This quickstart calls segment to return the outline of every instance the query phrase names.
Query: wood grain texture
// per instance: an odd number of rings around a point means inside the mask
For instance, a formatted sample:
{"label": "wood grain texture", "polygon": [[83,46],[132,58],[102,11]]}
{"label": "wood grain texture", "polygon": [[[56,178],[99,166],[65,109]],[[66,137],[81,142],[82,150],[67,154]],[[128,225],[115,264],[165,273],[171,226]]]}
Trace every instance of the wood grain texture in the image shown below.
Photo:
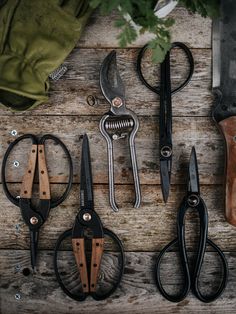
{"label": "wood grain texture", "polygon": [[[138,209],[132,208],[133,191],[131,186],[119,185],[116,189],[120,207],[120,213],[114,213],[110,207],[108,197],[108,185],[96,185],[94,193],[95,197],[95,208],[101,219],[104,226],[116,233],[121,239],[124,245],[125,250],[132,251],[154,251],[159,250],[176,236],[176,219],[178,207],[186,190],[186,186],[172,186],[170,197],[166,206],[163,202],[161,190],[160,186],[147,186],[145,185],[141,187],[143,198],[142,207]],[[224,215],[223,188],[220,186],[202,186],[202,195],[208,208],[209,220],[209,237],[215,242],[224,250],[236,251],[236,229],[228,224],[225,220]],[[39,249],[52,249],[55,245],[57,239],[62,232],[72,227],[77,213],[79,209],[79,185],[74,185],[71,193],[68,199],[57,208],[51,210],[48,218],[45,224],[40,228]],[[20,210],[15,206],[8,202],[1,190],[1,205],[4,210],[4,215],[0,221],[0,229],[5,231],[0,234],[0,248],[4,249],[8,248],[13,249],[28,249],[29,245],[29,232],[21,217]],[[186,237],[189,244],[196,242],[197,230],[198,230],[197,219],[193,211],[189,212],[186,217]],[[52,185],[52,197],[54,198],[62,192],[63,187],[60,185]],[[14,185],[10,190],[17,190],[17,186]]]}
{"label": "wood grain texture", "polygon": [[[0,127],[1,140],[0,155],[0,161],[8,146],[10,141],[14,140],[10,133],[13,128],[17,130],[19,135],[30,132],[39,135],[51,133],[60,138],[68,148],[72,156],[74,169],[74,183],[79,182],[80,166],[80,158],[81,146],[80,135],[86,132],[90,140],[93,175],[93,179],[94,183],[108,183],[107,156],[106,142],[99,131],[99,117],[60,116],[30,117],[11,117],[11,119],[1,116],[2,123]],[[199,162],[200,184],[221,184],[223,180],[224,165],[222,161],[224,160],[223,141],[215,125],[210,118],[204,117],[177,117],[173,119],[173,155],[172,184],[185,184],[185,176],[192,146],[195,145]],[[155,117],[139,117],[140,127],[136,139],[136,148],[137,158],[140,180],[142,184],[160,184],[159,165],[159,152],[158,119]],[[51,182],[67,182],[68,168],[66,157],[59,145],[47,143],[46,154],[49,176]],[[115,175],[115,182],[118,184],[132,184],[133,181],[127,143],[125,140],[115,141],[114,151]],[[7,179],[10,182],[20,182],[26,166],[27,160],[27,153],[30,147],[27,142],[22,142],[9,157],[9,162],[7,166]],[[19,161],[20,165],[17,169],[12,165],[15,160]]]}
{"label": "wood grain texture", "polygon": [[[21,113],[12,113],[8,110],[0,108],[0,115],[30,115],[81,115],[96,115],[101,116],[108,110],[109,106],[107,102],[102,95],[99,85],[99,73],[101,64],[106,55],[113,49],[96,49],[93,48],[89,49],[75,49],[67,59],[65,64],[68,68],[68,72],[57,82],[51,82],[50,98],[49,102],[27,112]],[[207,49],[192,49],[195,65],[194,74],[191,81],[188,86],[178,93],[173,96],[173,116],[211,116],[212,95],[211,92],[211,50]],[[139,49],[117,49],[117,58],[119,71],[126,88],[126,96],[127,106],[137,114],[143,116],[155,116],[159,114],[159,99],[157,95],[147,89],[140,81],[137,75],[136,68],[137,57]],[[173,87],[179,83],[186,77],[187,69],[187,61],[182,52],[175,49],[171,55],[171,74]],[[145,77],[153,84],[157,84],[159,80],[159,66],[152,66],[150,54],[144,59],[145,71]],[[86,100],[88,95],[95,95],[98,99],[99,105],[94,108],[88,105]]]}
{"label": "wood grain texture", "polygon": [[87,267],[85,252],[85,246],[84,239],[78,238],[79,239],[73,238],[72,240],[72,244],[74,256],[76,261],[77,267],[79,271],[78,273],[80,276],[83,289],[84,294],[85,293],[89,292],[89,283]]}
{"label": "wood grain texture", "polygon": [[50,192],[50,185],[48,172],[47,167],[47,163],[45,153],[45,146],[44,144],[42,145],[38,145],[38,160],[39,182],[39,186],[40,196],[39,194],[40,199],[45,200],[49,200],[51,199]]}
{"label": "wood grain texture", "polygon": [[[211,48],[211,20],[207,18],[203,18],[198,15],[194,15],[188,12],[185,8],[177,7],[169,16],[173,17],[176,21],[171,30],[173,41],[182,41],[195,48]],[[108,16],[100,16],[99,11],[94,13],[83,35],[78,43],[78,47],[118,47],[117,37],[120,31],[114,26],[114,23],[117,18],[117,14],[115,13]],[[129,46],[138,47],[145,45],[147,41],[151,39],[150,35],[146,33],[135,42]]]}
{"label": "wood grain texture", "polygon": [[[235,313],[236,309],[235,296],[236,266],[236,257],[235,253],[227,253],[226,257],[229,263],[230,277],[228,285],[222,297],[215,302],[207,305],[199,301],[190,293],[184,301],[176,304],[165,300],[158,292],[154,281],[153,270],[154,265],[158,252],[154,253],[146,252],[142,253],[138,252],[132,252],[126,253],[126,264],[125,271],[121,285],[112,296],[104,301],[97,302],[90,298],[81,303],[72,300],[64,294],[56,281],[53,267],[51,251],[42,251],[39,258],[40,263],[36,273],[25,276],[23,274],[28,266],[27,259],[29,252],[13,250],[9,251],[2,250],[0,257],[0,267],[6,270],[1,274],[0,289],[0,308],[3,314],[52,313],[52,314],[77,313],[93,313],[98,314],[102,312],[106,314],[116,314],[125,313],[129,314],[150,313],[211,313]],[[201,286],[204,292],[206,287],[212,291],[218,284],[220,279],[215,277],[220,271],[220,265],[214,253],[206,253],[203,270],[201,278],[202,282]],[[169,253],[165,262],[165,266],[162,270],[162,276],[166,283],[166,288],[173,293],[180,288],[181,274],[178,270],[178,256],[174,253]],[[65,251],[61,258],[65,265],[65,270],[70,271],[70,253]],[[109,280],[110,264],[106,267],[101,274],[104,280]],[[16,294],[20,294],[20,300],[15,299]]]}
{"label": "wood grain texture", "polygon": [[32,196],[33,184],[35,171],[37,159],[38,146],[36,145],[32,145],[31,148],[31,150],[29,154],[29,158],[27,168],[26,168],[24,176],[22,177],[22,181],[20,195],[21,198],[26,198],[30,199]]}
{"label": "wood grain texture", "polygon": [[[10,142],[16,138],[10,135],[12,130],[16,130],[19,135],[30,132],[41,135],[51,133],[59,137],[68,147],[72,155],[74,170],[74,185],[69,198],[57,208],[51,210],[48,218],[40,231],[38,262],[38,270],[34,275],[30,271],[29,232],[21,217],[19,208],[9,203],[0,187],[0,292],[0,312],[4,314],[49,314],[79,313],[84,314],[108,314],[179,313],[183,314],[208,313],[236,313],[236,297],[235,293],[236,277],[236,229],[225,221],[223,179],[224,158],[223,141],[212,121],[211,114],[213,99],[211,92],[211,21],[189,13],[184,8],[178,7],[171,13],[177,22],[172,28],[172,41],[184,41],[192,50],[195,61],[195,72],[189,85],[173,97],[173,132],[174,154],[171,193],[167,205],[163,204],[160,186],[159,169],[158,128],[159,98],[140,83],[136,71],[136,62],[139,49],[150,39],[150,35],[145,34],[126,49],[119,49],[116,37],[120,32],[113,25],[117,15],[103,17],[98,12],[94,13],[78,45],[65,61],[68,71],[58,82],[51,82],[50,99],[48,103],[26,113],[12,113],[4,109],[0,108],[0,162]],[[120,287],[111,298],[101,302],[96,302],[90,298],[80,304],[66,297],[59,287],[54,274],[52,259],[54,246],[59,235],[72,226],[79,207],[79,184],[81,143],[78,137],[85,132],[89,135],[92,161],[95,196],[95,207],[104,225],[116,233],[122,241],[127,252],[125,273]],[[209,236],[226,254],[230,269],[229,283],[223,297],[211,304],[203,304],[190,294],[182,303],[174,304],[163,299],[158,292],[154,282],[153,267],[157,252],[176,236],[176,219],[177,209],[185,192],[188,161],[192,145],[196,147],[199,165],[201,192],[209,211]],[[107,54],[117,47],[118,65],[121,76],[126,86],[127,106],[139,116],[140,126],[136,141],[136,147],[143,200],[141,209],[133,209],[132,204],[134,194],[129,162],[124,142],[116,143],[115,156],[115,175],[117,200],[121,209],[117,215],[109,207],[106,144],[98,130],[99,120],[109,107],[99,88],[99,72],[101,63]],[[66,157],[58,145],[48,142],[46,152],[52,197],[58,197],[64,191],[68,172]],[[27,157],[30,147],[26,142],[13,151],[8,166],[7,177],[10,182],[19,182],[27,166]],[[176,252],[171,252],[168,256],[162,270],[169,291],[177,291],[173,284],[177,280],[177,289],[180,282],[180,271],[173,271],[177,265]],[[203,282],[208,292],[215,287],[215,276],[220,267],[213,252],[207,252],[204,267]],[[187,70],[186,60],[177,49],[171,56],[173,85],[177,84],[186,74]],[[193,211],[186,216],[186,235],[188,250],[194,250],[197,238],[197,218]],[[146,77],[155,85],[159,80],[159,69],[151,64],[149,55],[144,61]],[[106,262],[100,276],[112,284],[112,268]],[[86,99],[89,94],[98,97],[99,105],[95,108],[87,105]],[[19,195],[21,185],[11,183],[10,188],[14,195]],[[68,251],[62,251],[62,265],[67,266]],[[18,168],[12,167],[15,159],[21,164]],[[33,196],[38,196],[38,186],[35,186]],[[16,293],[21,297],[18,301],[15,297]],[[109,260],[114,265],[114,256]]]}
{"label": "wood grain texture", "polygon": [[226,147],[226,162],[225,177],[226,175],[225,182],[225,213],[227,221],[232,225],[236,226],[236,166],[235,168],[236,160],[236,116],[231,117],[223,120],[219,122],[219,126],[225,139]]}

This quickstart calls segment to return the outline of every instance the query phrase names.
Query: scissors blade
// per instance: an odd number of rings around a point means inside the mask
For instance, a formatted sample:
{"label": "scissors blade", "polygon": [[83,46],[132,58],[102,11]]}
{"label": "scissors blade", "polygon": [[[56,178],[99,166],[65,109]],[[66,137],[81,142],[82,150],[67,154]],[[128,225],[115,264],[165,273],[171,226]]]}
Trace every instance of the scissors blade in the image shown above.
{"label": "scissors blade", "polygon": [[80,205],[81,209],[88,209],[92,210],[94,209],[93,188],[92,176],[91,163],[89,145],[89,141],[87,136],[86,133],[83,137],[82,150],[81,165],[80,186]]}
{"label": "scissors blade", "polygon": [[103,94],[109,103],[112,103],[112,101],[115,97],[119,97],[124,100],[125,96],[125,87],[123,83],[118,70],[117,67],[116,53],[113,49],[113,51],[109,53],[107,57],[104,60],[101,66],[100,75],[100,86]]}
{"label": "scissors blade", "polygon": [[170,185],[171,171],[170,172],[171,166],[171,161],[169,160],[161,160],[160,163],[160,170],[161,182],[161,186],[163,198],[165,203],[167,203],[168,198],[170,189]]}
{"label": "scissors blade", "polygon": [[189,164],[189,168],[188,177],[189,175],[188,182],[188,192],[191,193],[200,194],[199,176],[198,169],[198,165],[196,153],[195,147],[192,147],[192,149]]}
{"label": "scissors blade", "polygon": [[31,265],[33,270],[34,270],[36,266],[36,262],[37,252],[38,244],[39,232],[37,231],[30,231],[30,242],[31,258]]}

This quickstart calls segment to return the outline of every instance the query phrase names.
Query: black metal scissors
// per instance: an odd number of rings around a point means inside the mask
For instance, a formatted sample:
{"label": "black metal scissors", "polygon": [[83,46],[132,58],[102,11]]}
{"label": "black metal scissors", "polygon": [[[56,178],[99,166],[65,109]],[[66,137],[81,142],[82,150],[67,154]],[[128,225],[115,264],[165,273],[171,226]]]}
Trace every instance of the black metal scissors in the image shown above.
{"label": "black metal scissors", "polygon": [[[54,136],[49,134],[45,135],[39,139],[35,135],[29,134],[25,134],[10,144],[4,156],[2,166],[2,179],[3,189],[7,197],[12,203],[20,208],[22,217],[29,228],[30,232],[30,238],[31,260],[32,269],[34,269],[36,265],[36,260],[39,235],[39,229],[45,222],[49,214],[50,209],[55,208],[65,200],[69,193],[72,185],[73,175],[72,159],[67,148],[61,140]],[[51,200],[50,185],[45,154],[45,143],[47,140],[51,140],[57,144],[60,145],[68,160],[69,172],[67,187],[61,197],[56,200]],[[32,144],[27,168],[22,180],[21,187],[20,196],[13,196],[11,192],[9,191],[6,180],[6,165],[10,154],[17,144],[27,139],[31,140]],[[32,192],[34,179],[36,172],[36,166],[38,162],[39,186],[39,204],[38,208],[34,208],[31,201],[32,199]]]}
{"label": "black metal scissors", "polygon": [[[54,268],[57,279],[63,291],[70,297],[78,301],[84,301],[89,294],[96,300],[103,300],[110,296],[116,289],[119,285],[124,271],[124,253],[123,246],[119,238],[111,231],[103,227],[100,218],[94,209],[93,189],[92,178],[91,164],[89,148],[89,142],[86,133],[83,137],[81,166],[80,189],[80,210],[76,217],[73,228],[64,232],[59,238],[56,244],[54,258]],[[112,243],[116,245],[116,248],[119,253],[118,270],[116,279],[110,289],[103,291],[98,291],[99,272],[103,258],[105,242],[105,236],[110,239]],[[68,237],[72,242],[73,253],[76,264],[76,274],[71,275],[80,279],[79,285],[82,287],[76,292],[70,290],[63,281],[63,274],[65,271],[60,272],[59,261],[59,251],[63,248],[63,243]],[[90,250],[93,252],[87,252],[86,242],[90,242]],[[92,239],[86,238],[86,232],[89,231],[92,235]],[[114,265],[113,263],[109,267],[109,273]]]}
{"label": "black metal scissors", "polygon": [[103,61],[100,72],[100,86],[103,94],[111,106],[109,112],[104,114],[100,121],[100,130],[107,142],[108,160],[109,190],[109,197],[111,206],[114,211],[118,211],[119,209],[115,200],[114,177],[113,148],[113,141],[128,138],[130,154],[133,176],[135,192],[135,198],[134,207],[137,208],[140,206],[141,198],[140,185],[139,180],[135,146],[135,137],[139,127],[139,122],[135,113],[126,107],[125,102],[125,87],[117,69],[116,52],[113,50]]}
{"label": "black metal scissors", "polygon": [[[189,164],[187,193],[179,207],[177,221],[177,238],[176,238],[163,248],[158,257],[156,264],[156,268],[155,272],[157,285],[162,295],[171,302],[179,302],[185,299],[191,288],[194,295],[203,302],[208,303],[217,299],[222,293],[227,285],[228,275],[228,267],[226,259],[223,253],[217,245],[208,238],[208,212],[205,203],[200,194],[198,167],[195,149],[193,146]],[[178,243],[181,262],[184,278],[184,285],[182,291],[177,295],[169,295],[163,287],[161,280],[160,268],[163,255]],[[223,271],[221,284],[216,292],[211,295],[203,295],[200,290],[199,285],[199,279],[206,249],[206,245],[209,245],[218,255],[222,263],[222,269]],[[186,213],[189,208],[196,210],[199,216],[200,222],[200,231],[197,254],[194,265],[193,272],[190,271],[185,240],[185,217]]]}
{"label": "black metal scissors", "polygon": [[189,72],[186,80],[177,87],[171,90],[171,81],[170,58],[170,52],[167,52],[165,59],[162,63],[160,69],[160,86],[153,86],[148,83],[143,74],[142,69],[142,60],[144,56],[145,52],[148,48],[148,44],[143,47],[140,52],[138,56],[137,63],[137,70],[139,77],[144,85],[152,91],[160,96],[160,106],[159,129],[159,139],[160,161],[160,169],[161,185],[164,202],[168,202],[167,201],[169,194],[171,177],[172,159],[173,148],[172,147],[172,95],[183,89],[189,82],[193,74],[194,68],[194,62],[192,54],[188,47],[182,43],[176,42],[172,44],[171,50],[175,48],[180,48],[186,54],[189,64]]}

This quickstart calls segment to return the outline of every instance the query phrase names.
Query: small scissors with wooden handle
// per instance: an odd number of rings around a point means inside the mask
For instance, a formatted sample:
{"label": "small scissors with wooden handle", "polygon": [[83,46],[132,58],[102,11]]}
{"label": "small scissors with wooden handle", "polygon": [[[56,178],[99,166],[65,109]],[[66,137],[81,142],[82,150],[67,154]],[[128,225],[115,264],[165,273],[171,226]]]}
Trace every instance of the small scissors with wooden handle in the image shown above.
{"label": "small scissors with wooden handle", "polygon": [[[4,156],[2,166],[2,179],[3,189],[7,197],[12,203],[20,208],[22,217],[29,228],[30,232],[31,263],[33,269],[35,269],[40,227],[44,224],[49,214],[50,209],[55,208],[65,200],[69,193],[72,185],[73,175],[73,170],[71,157],[67,148],[61,140],[54,136],[49,134],[43,136],[40,140],[33,134],[25,134],[10,144]],[[65,190],[61,197],[56,200],[51,200],[50,185],[45,154],[45,143],[47,140],[51,140],[57,144],[60,145],[68,160],[69,170],[69,177],[66,189]],[[31,140],[32,144],[27,168],[22,180],[21,187],[20,196],[16,197],[9,191],[6,180],[6,165],[10,154],[17,144],[27,139]],[[33,185],[36,172],[36,166],[38,162],[39,184],[39,196],[40,200],[39,204],[39,208],[34,208],[31,202]]]}
{"label": "small scissors with wooden handle", "polygon": [[[96,300],[103,300],[110,296],[116,289],[120,283],[124,269],[124,253],[123,246],[119,238],[111,231],[103,227],[100,218],[94,209],[93,189],[91,165],[89,147],[89,142],[86,133],[83,137],[81,165],[80,188],[80,210],[76,217],[73,228],[66,231],[59,237],[55,247],[54,264],[55,273],[58,281],[63,291],[70,297],[78,301],[84,301],[89,294]],[[111,289],[103,293],[98,293],[97,288],[98,276],[104,251],[104,235],[110,238],[116,245],[120,253],[119,268],[117,279]],[[60,273],[58,264],[59,260],[58,253],[62,246],[62,244],[66,238],[71,238],[73,251],[82,287],[82,291],[75,293],[69,290],[69,289],[63,282],[62,276]],[[86,251],[85,234],[88,229],[92,234],[92,247],[91,262],[86,256]]]}
{"label": "small scissors with wooden handle", "polygon": [[148,44],[143,47],[140,52],[138,56],[137,65],[137,71],[140,79],[145,86],[152,91],[160,96],[160,106],[159,129],[160,170],[161,183],[161,187],[164,201],[166,204],[169,194],[171,177],[172,161],[173,150],[172,139],[172,95],[173,95],[183,89],[189,82],[193,74],[194,68],[194,63],[192,54],[190,50],[187,46],[179,42],[177,42],[172,44],[171,50],[178,48],[182,50],[185,54],[187,58],[189,65],[189,71],[187,76],[185,80],[177,87],[173,89],[171,87],[171,75],[170,56],[170,52],[167,53],[165,59],[162,63],[160,69],[160,86],[154,86],[149,84],[145,78],[142,71],[142,62],[145,52],[149,48]]}
{"label": "small scissors with wooden handle", "polygon": [[[185,299],[191,288],[194,295],[203,302],[208,303],[217,299],[223,292],[226,286],[228,278],[228,267],[226,259],[223,253],[217,245],[208,238],[208,212],[205,203],[200,194],[198,167],[195,149],[193,146],[192,150],[189,165],[188,180],[187,193],[184,197],[178,211],[177,224],[177,237],[162,249],[158,257],[156,264],[156,279],[158,288],[163,296],[170,301],[175,302],[179,302]],[[183,268],[184,283],[183,290],[177,295],[171,295],[167,293],[162,284],[160,272],[161,262],[164,255],[176,245],[178,243],[182,270]],[[206,249],[206,245],[209,245],[218,255],[222,263],[222,280],[220,286],[213,295],[203,295],[199,287],[199,279]],[[195,264],[192,272],[190,269],[185,240],[185,216],[189,208],[196,210],[199,216],[200,222],[200,232],[198,244],[197,255],[195,259]]]}

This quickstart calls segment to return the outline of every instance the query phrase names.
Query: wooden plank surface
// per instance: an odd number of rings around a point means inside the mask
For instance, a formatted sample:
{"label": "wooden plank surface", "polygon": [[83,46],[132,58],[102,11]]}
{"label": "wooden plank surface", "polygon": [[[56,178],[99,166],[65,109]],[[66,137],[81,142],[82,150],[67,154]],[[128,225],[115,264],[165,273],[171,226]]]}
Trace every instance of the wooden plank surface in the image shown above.
{"label": "wooden plank surface", "polygon": [[[53,253],[50,251],[40,251],[40,265],[36,274],[28,273],[27,269],[28,265],[28,257],[29,251],[9,251],[1,250],[0,263],[5,268],[5,272],[1,276],[1,280],[0,284],[2,305],[1,308],[3,314],[28,313],[50,313],[54,314],[69,313],[93,313],[97,314],[102,312],[106,314],[115,313],[125,313],[129,314],[144,313],[197,313],[201,312],[208,313],[235,313],[236,309],[234,292],[236,276],[235,270],[236,256],[235,252],[226,254],[230,270],[230,279],[224,295],[215,302],[209,304],[205,304],[199,301],[190,293],[188,297],[183,301],[177,304],[166,301],[158,292],[154,281],[153,272],[154,265],[158,253],[149,252],[141,253],[128,252],[126,255],[126,266],[124,276],[120,287],[110,298],[103,301],[97,302],[89,298],[85,301],[81,303],[72,300],[66,296],[58,286],[53,269],[52,258]],[[212,253],[207,253],[205,258],[204,267],[204,271],[202,277],[202,289],[214,290],[219,282],[219,278],[215,279],[215,273],[221,270],[217,262],[216,256]],[[171,261],[176,260],[176,253],[169,253],[165,261],[165,266],[162,270],[162,277],[165,282],[165,287],[171,294],[177,291],[181,288],[179,272],[173,270],[173,264]],[[69,252],[64,252],[61,257],[65,271],[69,272],[71,265]],[[110,271],[104,267],[104,276]],[[16,294],[21,299],[15,300]],[[24,277],[23,272],[29,275]]]}
{"label": "wooden plank surface", "polygon": [[[7,146],[16,138],[11,135],[12,130],[17,130],[17,136],[31,132],[39,135],[51,133],[59,137],[68,147],[72,156],[74,168],[74,185],[69,198],[57,208],[52,210],[47,221],[40,231],[38,266],[35,275],[30,270],[29,239],[28,230],[22,219],[18,208],[10,204],[0,188],[0,217],[0,313],[6,314],[23,313],[57,314],[64,313],[125,313],[129,314],[158,313],[236,313],[236,229],[225,222],[224,216],[223,185],[222,187],[224,162],[223,141],[212,120],[211,113],[213,102],[211,90],[211,21],[188,13],[184,8],[178,7],[173,12],[176,22],[172,29],[172,41],[182,41],[191,47],[195,62],[195,70],[191,83],[173,98],[173,130],[174,152],[171,194],[167,206],[163,203],[161,194],[159,172],[158,126],[159,98],[140,83],[136,73],[136,61],[139,48],[149,40],[150,36],[146,34],[126,49],[119,49],[116,37],[119,32],[113,25],[117,16],[115,13],[107,17],[101,16],[98,12],[94,13],[85,32],[74,51],[65,61],[69,71],[57,82],[51,82],[50,99],[47,103],[26,113],[12,113],[4,109],[0,108],[0,164]],[[105,226],[117,233],[123,242],[126,252],[126,264],[125,273],[121,286],[111,298],[98,303],[90,298],[83,303],[78,303],[67,298],[57,284],[53,270],[52,257],[56,240],[61,233],[72,226],[79,207],[79,178],[81,142],[79,138],[84,132],[88,133],[90,140],[94,183],[95,183],[95,206]],[[230,269],[229,285],[221,298],[212,304],[203,304],[190,294],[185,300],[177,304],[170,303],[161,297],[154,283],[153,266],[159,250],[176,236],[176,215],[178,206],[185,192],[187,165],[191,148],[194,144],[198,154],[201,190],[209,212],[209,236],[226,254]],[[127,107],[135,111],[139,117],[140,127],[136,141],[136,147],[143,200],[141,209],[132,208],[133,197],[132,176],[124,141],[116,142],[115,159],[115,171],[117,199],[121,208],[118,214],[113,213],[109,206],[106,146],[98,127],[101,116],[108,110],[109,106],[102,95],[99,86],[99,69],[104,58],[113,48],[117,49],[118,65],[126,87]],[[66,159],[58,146],[48,143],[46,154],[53,197],[59,195],[67,179]],[[19,195],[21,178],[27,163],[28,143],[24,143],[10,156],[7,173],[7,178],[14,195]],[[201,277],[208,291],[214,288],[215,275],[219,269],[214,253],[207,251],[204,266],[204,272]],[[172,53],[172,79],[175,85],[186,75],[188,68],[184,57],[178,49]],[[177,262],[176,252],[170,252],[163,268],[163,278],[167,278],[167,288],[175,292],[173,282],[180,279],[178,269],[175,273],[173,269]],[[190,251],[194,250],[196,243],[198,230],[196,215],[192,212],[187,215],[186,230],[187,244]],[[159,79],[159,66],[153,66],[148,55],[144,63],[146,76],[152,83],[157,84]],[[87,105],[86,99],[89,94],[98,97],[99,105],[95,108]],[[61,252],[66,262],[69,252]],[[19,163],[19,167],[12,166],[16,159]],[[104,275],[108,274],[109,270],[105,266]],[[19,301],[14,297],[19,294]]]}

